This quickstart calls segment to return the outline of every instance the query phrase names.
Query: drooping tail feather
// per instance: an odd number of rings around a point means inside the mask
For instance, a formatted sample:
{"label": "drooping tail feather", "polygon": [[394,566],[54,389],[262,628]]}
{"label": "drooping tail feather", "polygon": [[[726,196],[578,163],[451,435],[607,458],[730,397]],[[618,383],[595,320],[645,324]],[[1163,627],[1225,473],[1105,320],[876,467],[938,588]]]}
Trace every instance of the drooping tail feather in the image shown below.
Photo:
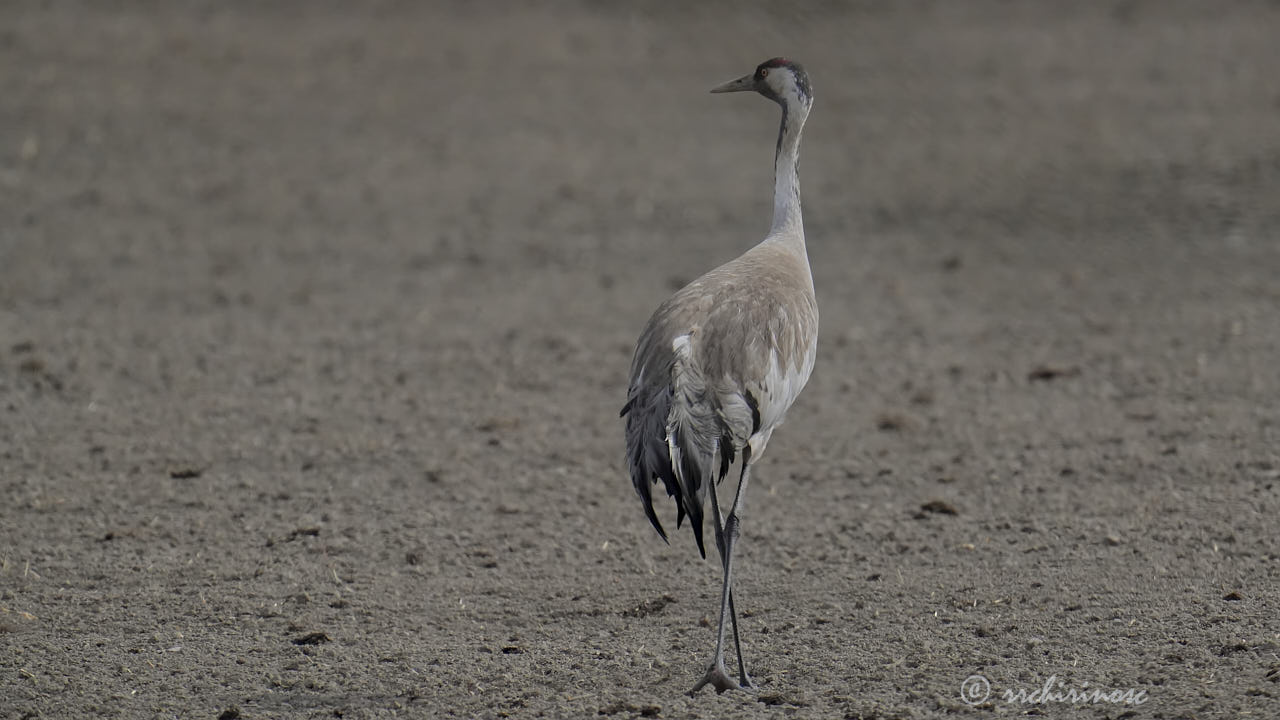
{"label": "drooping tail feather", "polygon": [[626,418],[626,446],[628,465],[634,486],[641,500],[646,515],[654,528],[665,541],[669,539],[653,508],[651,485],[660,478],[669,496],[675,499],[677,506],[677,528],[687,513],[684,494],[673,468],[666,439],[666,419],[671,404],[669,391],[647,392],[640,388],[628,401],[619,415]]}
{"label": "drooping tail feather", "polygon": [[[713,474],[718,452],[722,456],[725,451],[720,442],[725,430],[704,378],[692,358],[688,336],[683,336],[673,343],[675,357],[669,374],[670,407],[665,428],[665,432],[671,463],[684,496],[684,506],[689,515],[691,524],[700,553],[705,559],[705,549],[703,541],[703,510],[705,497],[710,484],[715,481]],[[727,450],[732,453],[732,443]]]}
{"label": "drooping tail feather", "polygon": [[689,442],[691,434],[677,427],[670,427],[667,442],[673,460],[670,465],[675,471],[678,486],[683,492],[683,501],[678,501],[679,511],[687,513],[700,555],[705,559],[706,555],[703,538],[703,499],[705,495],[707,483],[711,482],[710,473],[694,443]]}
{"label": "drooping tail feather", "polygon": [[666,541],[667,536],[653,508],[651,485],[660,479],[677,506],[677,527],[688,517],[700,555],[706,557],[703,535],[704,502],[708,484],[712,482],[717,452],[725,470],[732,461],[734,451],[732,442],[723,445],[719,440],[724,434],[714,411],[707,402],[704,384],[696,376],[682,372],[678,362],[672,369],[671,382],[656,388],[633,388],[633,394],[620,413],[626,417],[627,457],[633,482],[650,522]]}

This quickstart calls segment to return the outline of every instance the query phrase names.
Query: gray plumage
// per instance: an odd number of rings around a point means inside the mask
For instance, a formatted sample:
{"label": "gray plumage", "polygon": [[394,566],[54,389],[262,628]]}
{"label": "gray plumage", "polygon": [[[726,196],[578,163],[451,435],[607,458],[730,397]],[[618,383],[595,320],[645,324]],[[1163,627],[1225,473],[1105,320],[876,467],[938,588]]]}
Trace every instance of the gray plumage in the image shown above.
{"label": "gray plumage", "polygon": [[[631,477],[648,519],[664,540],[668,537],[654,510],[651,487],[660,481],[677,506],[677,527],[687,515],[700,553],[705,557],[703,538],[703,506],[710,490],[725,580],[715,662],[697,689],[710,682],[720,691],[735,686],[725,677],[722,652],[726,616],[731,618],[737,643],[737,624],[731,596],[732,550],[738,536],[738,517],[751,463],[758,458],[810,375],[816,353],[818,310],[805,246],[796,163],[802,129],[812,101],[812,91],[802,66],[780,58],[761,64],[754,73],[716,88],[713,92],[756,91],[780,104],[783,109],[775,159],[774,222],[768,237],[741,256],[699,277],[660,305],[641,333],[632,363],[627,401],[624,406],[626,451]],[[724,478],[737,455],[742,454],[742,473],[733,506],[722,528],[714,484]],[[740,687],[753,687],[742,664],[739,642]]]}
{"label": "gray plumage", "polygon": [[[660,306],[642,332],[633,362],[627,407],[626,440],[632,477],[649,519],[664,538],[668,537],[652,508],[650,486],[656,477],[676,500],[679,520],[688,515],[699,550],[705,558],[702,536],[702,510],[715,459],[720,459],[719,479],[751,437],[765,430],[752,449],[757,458],[781,417],[763,428],[760,408],[785,399],[788,405],[800,388],[778,388],[777,369],[807,375],[817,329],[817,308],[807,261],[776,242],[765,242],[688,284]],[[670,453],[677,448],[681,462]]]}

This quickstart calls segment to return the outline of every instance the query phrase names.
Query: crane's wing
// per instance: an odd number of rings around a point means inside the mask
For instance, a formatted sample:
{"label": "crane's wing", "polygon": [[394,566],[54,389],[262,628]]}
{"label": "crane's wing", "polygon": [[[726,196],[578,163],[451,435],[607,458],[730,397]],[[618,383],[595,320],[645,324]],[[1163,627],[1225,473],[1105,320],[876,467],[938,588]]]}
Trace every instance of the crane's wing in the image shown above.
{"label": "crane's wing", "polygon": [[718,480],[725,476],[739,449],[750,443],[754,457],[762,453],[770,435],[804,385],[812,369],[817,330],[817,310],[806,264],[765,244],[697,279],[671,297],[657,309],[642,332],[632,364],[628,398],[621,414],[626,418],[626,452],[633,483],[651,523],[664,539],[668,538],[653,509],[651,486],[660,479],[677,506],[677,527],[687,514],[700,552],[705,557],[702,531],[703,503],[719,460]]}
{"label": "crane's wing", "polygon": [[659,479],[677,506],[677,528],[688,515],[700,554],[705,557],[703,537],[703,507],[707,486],[711,480],[717,452],[721,454],[721,478],[733,460],[734,443],[722,441],[726,434],[715,400],[700,369],[696,364],[690,333],[673,334],[686,327],[689,313],[681,311],[676,295],[655,312],[641,336],[633,362],[627,402],[620,413],[626,418],[626,451],[631,477],[650,522],[666,541],[667,535],[653,509],[651,487]]}

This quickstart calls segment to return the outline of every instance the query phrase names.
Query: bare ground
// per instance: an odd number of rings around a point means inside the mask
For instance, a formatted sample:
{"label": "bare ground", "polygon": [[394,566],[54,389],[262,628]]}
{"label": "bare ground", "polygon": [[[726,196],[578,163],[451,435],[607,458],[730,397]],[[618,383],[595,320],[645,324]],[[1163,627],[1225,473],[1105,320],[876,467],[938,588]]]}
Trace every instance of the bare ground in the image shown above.
{"label": "bare ground", "polygon": [[[202,3],[4,3],[0,26],[0,717],[971,717],[1023,715],[1162,718],[1276,717],[1280,692],[1280,7],[1260,2],[806,4],[784,13],[741,5]],[[705,89],[780,53],[807,64],[818,96],[804,146],[805,217],[824,323],[816,374],[761,462],[748,500],[739,586],[746,650],[761,693],[684,696],[708,660],[720,578],[683,532],[665,547],[646,524],[621,465],[619,409],[633,340],[651,309],[678,284],[750,247],[767,228],[775,108],[759,98],[710,96]],[[1004,690],[1036,690],[1052,677],[1070,687],[1145,691],[1145,704],[1030,707],[1002,700]],[[961,681],[982,674],[994,691],[984,703],[962,702]]]}

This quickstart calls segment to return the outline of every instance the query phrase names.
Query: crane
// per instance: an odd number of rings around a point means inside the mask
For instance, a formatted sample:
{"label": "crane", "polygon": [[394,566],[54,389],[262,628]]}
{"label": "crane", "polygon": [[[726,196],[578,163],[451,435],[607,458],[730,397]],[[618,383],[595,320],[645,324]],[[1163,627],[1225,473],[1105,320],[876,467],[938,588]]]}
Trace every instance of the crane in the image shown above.
{"label": "crane", "polygon": [[[804,67],[783,57],[762,62],[753,73],[711,89],[715,93],[754,91],[781,105],[782,114],[775,155],[773,224],[766,238],[737,258],[697,278],[659,305],[642,331],[632,360],[626,404],[622,407],[627,462],[633,483],[650,523],[665,541],[668,537],[654,510],[651,487],[660,480],[676,504],[678,528],[687,515],[700,554],[706,558],[703,536],[704,501],[709,491],[715,526],[714,540],[722,562],[723,582],[715,650],[710,666],[691,694],[710,684],[718,691],[755,688],[743,661],[733,591],[734,553],[739,540],[743,501],[752,468],[813,371],[818,337],[818,310],[804,236],[797,165],[802,131],[812,104],[812,89]],[[724,479],[739,452],[742,464],[736,492],[727,516],[722,516],[715,485]],[[736,683],[728,674],[724,658],[727,624],[732,626],[739,673]]]}

